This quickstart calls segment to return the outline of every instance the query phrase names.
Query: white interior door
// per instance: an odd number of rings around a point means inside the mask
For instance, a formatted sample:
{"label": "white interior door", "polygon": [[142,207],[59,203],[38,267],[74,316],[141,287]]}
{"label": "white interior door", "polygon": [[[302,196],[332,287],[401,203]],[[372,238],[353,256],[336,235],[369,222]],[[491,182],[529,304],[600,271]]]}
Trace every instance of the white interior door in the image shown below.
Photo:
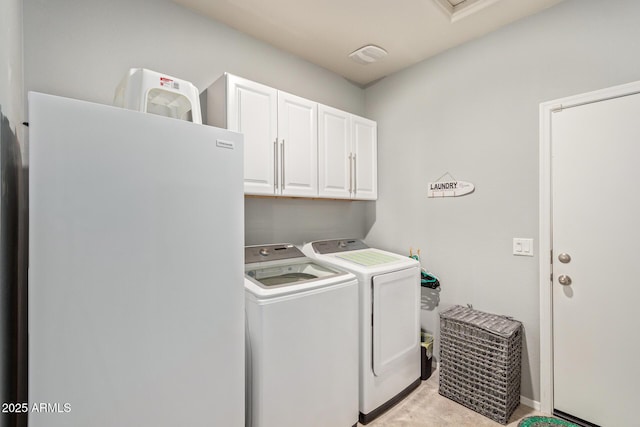
{"label": "white interior door", "polygon": [[[637,282],[640,275],[639,249],[634,246],[640,242],[640,192],[637,187],[640,180],[640,120],[640,95],[636,94],[559,110],[551,115],[552,170],[553,366],[553,397],[554,409],[601,426],[638,426],[637,412],[640,402],[638,391],[640,376],[637,306],[640,299],[640,287]],[[559,260],[560,254],[568,254],[569,259]]]}

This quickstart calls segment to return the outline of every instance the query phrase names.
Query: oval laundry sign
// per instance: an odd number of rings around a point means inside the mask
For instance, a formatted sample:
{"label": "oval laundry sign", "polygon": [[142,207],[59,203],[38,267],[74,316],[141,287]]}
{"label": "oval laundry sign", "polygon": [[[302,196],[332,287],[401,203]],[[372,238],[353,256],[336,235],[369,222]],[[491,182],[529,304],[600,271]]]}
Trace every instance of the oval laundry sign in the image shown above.
{"label": "oval laundry sign", "polygon": [[457,181],[446,181],[432,182],[428,183],[428,197],[432,198],[439,197],[456,197],[468,194],[474,191],[474,185],[468,182],[455,180]]}

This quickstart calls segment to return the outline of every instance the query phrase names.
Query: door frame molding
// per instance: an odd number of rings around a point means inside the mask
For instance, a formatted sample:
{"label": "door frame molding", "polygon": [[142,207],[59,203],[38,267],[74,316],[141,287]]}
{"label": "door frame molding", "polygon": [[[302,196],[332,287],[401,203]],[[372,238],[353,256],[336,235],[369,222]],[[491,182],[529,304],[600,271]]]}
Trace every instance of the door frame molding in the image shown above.
{"label": "door frame molding", "polygon": [[540,326],[540,408],[542,412],[552,414],[554,408],[553,385],[553,313],[551,253],[552,247],[552,210],[551,161],[552,113],[565,109],[640,93],[640,81],[639,81],[540,103],[539,110],[539,255]]}

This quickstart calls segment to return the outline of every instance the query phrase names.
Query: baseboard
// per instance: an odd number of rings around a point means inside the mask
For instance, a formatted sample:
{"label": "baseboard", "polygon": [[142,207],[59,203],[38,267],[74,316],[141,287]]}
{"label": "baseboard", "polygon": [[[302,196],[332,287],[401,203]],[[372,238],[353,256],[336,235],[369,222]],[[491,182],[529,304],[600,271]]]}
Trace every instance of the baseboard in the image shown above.
{"label": "baseboard", "polygon": [[536,411],[540,411],[541,409],[541,405],[539,401],[535,401],[531,399],[525,397],[521,395],[520,399],[520,403],[524,405],[528,406],[536,410]]}

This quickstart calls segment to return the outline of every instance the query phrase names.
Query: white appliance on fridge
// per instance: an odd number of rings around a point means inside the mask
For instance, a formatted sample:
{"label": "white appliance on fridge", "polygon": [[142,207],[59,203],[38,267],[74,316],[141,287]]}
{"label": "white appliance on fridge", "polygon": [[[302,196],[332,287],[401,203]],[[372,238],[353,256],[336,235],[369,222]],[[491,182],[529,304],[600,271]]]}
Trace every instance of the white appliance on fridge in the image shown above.
{"label": "white appliance on fridge", "polygon": [[243,146],[241,134],[170,118],[38,93],[29,93],[30,164],[29,169],[29,427],[196,426],[244,426],[244,381]]}

